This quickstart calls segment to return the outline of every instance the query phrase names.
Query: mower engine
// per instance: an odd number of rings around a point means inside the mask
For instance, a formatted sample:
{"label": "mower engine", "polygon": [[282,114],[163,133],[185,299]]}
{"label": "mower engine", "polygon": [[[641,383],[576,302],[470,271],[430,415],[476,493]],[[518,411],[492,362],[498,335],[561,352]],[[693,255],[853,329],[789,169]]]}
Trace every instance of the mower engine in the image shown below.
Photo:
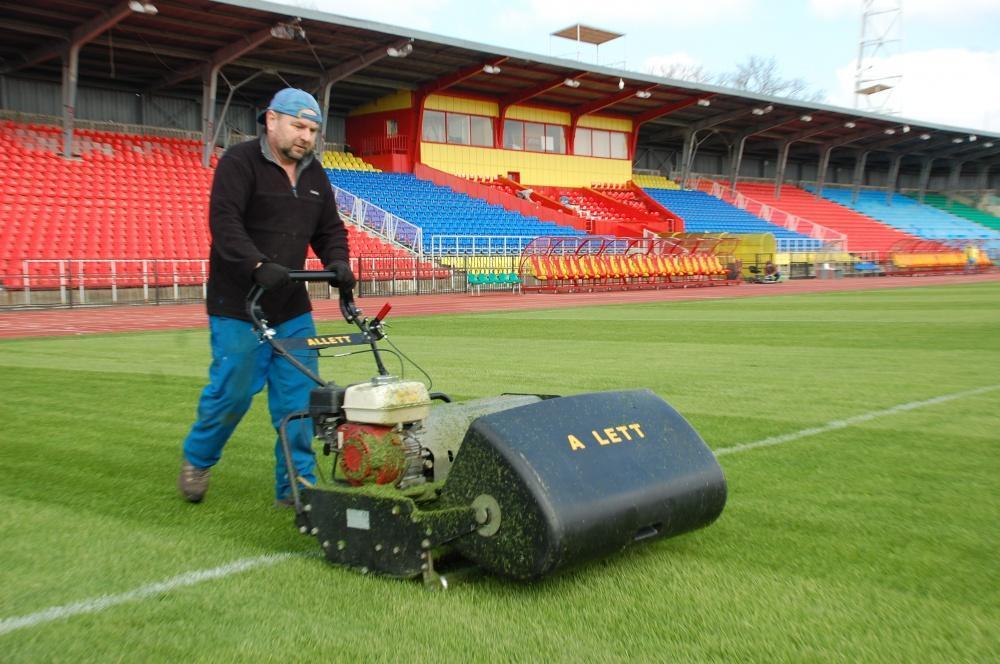
{"label": "mower engine", "polygon": [[426,385],[416,381],[406,381],[390,376],[376,376],[370,383],[349,386],[345,389],[342,410],[347,421],[336,428],[339,459],[338,469],[350,484],[357,486],[367,483],[403,487],[426,481],[433,467],[433,461],[413,434],[414,426],[429,415],[431,401]]}

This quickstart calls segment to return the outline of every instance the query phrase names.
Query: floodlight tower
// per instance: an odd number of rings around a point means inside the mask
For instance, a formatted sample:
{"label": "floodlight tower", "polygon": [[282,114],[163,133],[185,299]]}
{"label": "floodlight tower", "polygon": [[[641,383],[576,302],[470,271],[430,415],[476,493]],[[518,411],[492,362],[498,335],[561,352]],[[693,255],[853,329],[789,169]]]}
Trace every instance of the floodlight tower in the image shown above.
{"label": "floodlight tower", "polygon": [[893,94],[901,84],[902,74],[892,70],[889,59],[901,52],[902,34],[902,0],[862,0],[861,30],[854,89],[854,107],[886,114],[899,113]]}

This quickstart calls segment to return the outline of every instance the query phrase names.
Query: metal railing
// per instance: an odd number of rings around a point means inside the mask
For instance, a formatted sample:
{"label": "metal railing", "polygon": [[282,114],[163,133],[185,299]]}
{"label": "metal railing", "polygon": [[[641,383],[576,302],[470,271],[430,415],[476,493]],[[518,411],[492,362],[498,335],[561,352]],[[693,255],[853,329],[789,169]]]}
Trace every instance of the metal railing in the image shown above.
{"label": "metal railing", "polygon": [[439,258],[444,256],[503,255],[518,255],[538,236],[459,235],[434,235],[430,237],[428,253],[431,258]]}
{"label": "metal railing", "polygon": [[350,220],[390,242],[400,246],[419,256],[423,254],[423,232],[421,228],[381,208],[354,194],[335,185],[331,185],[336,197],[338,208],[342,214],[350,218]]}
{"label": "metal railing", "polygon": [[[0,309],[23,308],[62,308],[82,306],[197,303],[205,300],[207,288],[208,259],[84,259],[28,259],[20,262],[21,274],[7,273],[0,281]],[[358,280],[357,293],[361,296],[467,292],[469,285],[461,263],[441,265],[416,256],[362,255],[351,259],[352,268]],[[312,298],[336,298],[336,289],[323,284],[312,284],[309,288]],[[305,269],[314,270],[323,269],[318,258],[307,259]]]}
{"label": "metal railing", "polygon": [[821,225],[807,219],[749,197],[738,191],[734,192],[729,188],[717,182],[698,178],[695,182],[694,188],[709,194],[725,202],[773,224],[822,242],[825,246],[847,251],[848,236],[841,232]]}

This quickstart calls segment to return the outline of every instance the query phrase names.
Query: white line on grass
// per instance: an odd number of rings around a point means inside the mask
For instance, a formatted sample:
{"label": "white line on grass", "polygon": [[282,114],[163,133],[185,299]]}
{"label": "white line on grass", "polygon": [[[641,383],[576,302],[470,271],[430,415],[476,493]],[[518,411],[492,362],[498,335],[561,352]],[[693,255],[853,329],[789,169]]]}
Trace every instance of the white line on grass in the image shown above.
{"label": "white line on grass", "polygon": [[865,413],[840,420],[833,420],[823,425],[804,429],[794,432],[766,438],[755,442],[745,443],[713,450],[715,456],[722,456],[759,448],[779,445],[803,438],[849,427],[883,417],[905,412],[928,406],[939,404],[967,397],[986,393],[1000,389],[1000,384],[997,384],[934,397],[929,399],[900,404],[886,409]]}
{"label": "white line on grass", "polygon": [[140,600],[148,597],[167,593],[177,589],[228,576],[261,567],[270,566],[288,559],[297,554],[280,553],[241,559],[216,567],[184,573],[159,582],[148,584],[123,593],[112,595],[104,595],[74,603],[57,606],[24,616],[0,619],[0,635],[33,626],[82,614],[98,612],[120,604]]}
{"label": "white line on grass", "polygon": [[[184,587],[279,563],[299,554],[279,553],[237,560],[214,568],[189,572],[116,595],[104,595],[74,603],[54,607],[23,616],[0,619],[0,635],[77,615],[98,612],[122,604],[169,592]],[[885,409],[829,422],[823,425],[757,441],[713,450],[716,457],[764,447],[779,445],[806,437],[845,428],[882,417],[905,412],[928,406],[986,393],[1000,389],[1000,384],[997,384],[898,405]]]}

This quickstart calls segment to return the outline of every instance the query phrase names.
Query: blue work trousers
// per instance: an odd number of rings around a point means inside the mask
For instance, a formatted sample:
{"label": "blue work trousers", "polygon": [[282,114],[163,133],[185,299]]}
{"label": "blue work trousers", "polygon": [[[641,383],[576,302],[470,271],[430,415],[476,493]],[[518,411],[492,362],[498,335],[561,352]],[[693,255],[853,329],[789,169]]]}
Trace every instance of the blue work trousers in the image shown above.
{"label": "blue work trousers", "polygon": [[[183,445],[184,456],[194,467],[205,468],[213,466],[220,460],[224,446],[251,404],[253,397],[267,385],[269,408],[272,424],[277,432],[282,419],[288,414],[308,408],[309,393],[316,384],[286,359],[277,355],[269,344],[260,342],[249,322],[221,316],[209,316],[212,362],[209,371],[209,383],[201,393],[195,422]],[[287,429],[293,462],[300,476],[311,483],[315,481],[315,456],[312,450],[312,426],[310,418],[290,422]],[[315,325],[310,312],[275,326],[276,339],[315,336]],[[283,499],[290,493],[289,484],[279,435],[275,442],[276,478],[276,498]],[[316,350],[299,350],[291,354],[314,373],[319,372]]]}

